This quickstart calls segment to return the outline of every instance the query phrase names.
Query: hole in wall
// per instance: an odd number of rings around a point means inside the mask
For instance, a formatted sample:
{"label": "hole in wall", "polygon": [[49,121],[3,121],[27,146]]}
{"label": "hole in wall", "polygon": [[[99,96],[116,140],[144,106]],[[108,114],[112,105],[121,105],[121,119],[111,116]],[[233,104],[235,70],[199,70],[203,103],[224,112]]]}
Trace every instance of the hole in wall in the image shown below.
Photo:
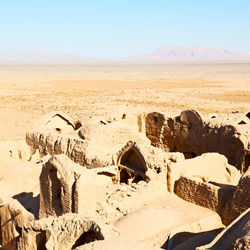
{"label": "hole in wall", "polygon": [[154,122],[157,123],[158,121],[158,117],[156,116],[154,116]]}
{"label": "hole in wall", "polygon": [[183,152],[185,159],[189,159],[194,158],[197,156],[192,152]]}
{"label": "hole in wall", "polygon": [[56,128],[56,130],[59,134],[60,133],[62,132],[60,128]]}
{"label": "hole in wall", "polygon": [[37,234],[36,236],[36,240],[37,250],[42,250],[46,249],[46,244],[47,238],[46,240],[46,235],[45,231],[42,232]]}
{"label": "hole in wall", "polygon": [[248,124],[243,120],[242,120],[237,124],[239,125]]}
{"label": "hole in wall", "polygon": [[135,148],[131,147],[131,148],[124,152],[121,157],[120,160],[118,170],[119,177],[120,183],[131,184],[131,182],[136,183],[142,180],[147,181],[146,172],[147,169],[145,161],[143,157],[139,151]]}
{"label": "hole in wall", "polygon": [[137,173],[145,174],[146,170],[145,163],[144,164],[143,159],[142,155],[141,157],[131,148],[122,155],[120,162],[120,164],[132,170],[136,173],[139,172]]}
{"label": "hole in wall", "polygon": [[79,246],[92,242],[96,241],[94,240],[99,240],[99,238],[95,231],[91,230],[87,232],[84,232],[76,241],[72,247],[72,249],[74,249]]}

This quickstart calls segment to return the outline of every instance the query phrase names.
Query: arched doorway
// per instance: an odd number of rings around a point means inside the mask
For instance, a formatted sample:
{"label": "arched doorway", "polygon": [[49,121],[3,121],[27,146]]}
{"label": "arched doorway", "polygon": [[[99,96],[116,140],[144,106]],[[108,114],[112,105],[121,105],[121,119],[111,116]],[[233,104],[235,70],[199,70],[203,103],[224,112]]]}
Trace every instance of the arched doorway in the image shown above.
{"label": "arched doorway", "polygon": [[128,184],[132,183],[136,183],[142,180],[147,181],[148,177],[147,179],[146,173],[147,169],[146,163],[143,156],[139,150],[135,145],[136,144],[129,143],[120,153],[118,157],[117,163],[118,169],[118,180],[120,183],[124,183]]}
{"label": "arched doorway", "polygon": [[85,232],[77,239],[72,247],[72,249],[74,249],[79,246],[92,242],[94,242],[94,241],[103,239],[103,237],[100,237],[95,231],[91,230],[86,232]]}

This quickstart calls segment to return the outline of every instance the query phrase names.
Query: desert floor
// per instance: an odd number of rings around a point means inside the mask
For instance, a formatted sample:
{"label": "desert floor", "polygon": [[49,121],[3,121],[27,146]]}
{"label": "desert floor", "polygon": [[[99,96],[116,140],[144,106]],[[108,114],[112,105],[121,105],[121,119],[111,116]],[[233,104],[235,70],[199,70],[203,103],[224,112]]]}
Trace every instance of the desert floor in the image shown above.
{"label": "desert floor", "polygon": [[73,119],[85,120],[92,115],[111,115],[120,110],[128,110],[135,113],[144,111],[177,112],[189,108],[197,109],[201,114],[216,113],[229,113],[236,110],[250,110],[250,63],[199,63],[145,64],[115,63],[95,63],[81,64],[77,63],[65,64],[52,63],[42,64],[32,63],[27,64],[1,63],[0,68],[0,140],[23,139],[26,132],[41,115],[53,110],[59,110],[71,115]]}
{"label": "desert floor", "polygon": [[[25,190],[33,195],[32,207],[38,212],[39,204],[38,194],[40,190],[39,177],[43,163],[34,161],[28,162],[12,157],[12,150],[21,148],[25,141],[25,134],[32,126],[36,120],[46,113],[56,110],[65,112],[75,120],[79,119],[84,122],[89,117],[95,115],[112,116],[119,111],[138,113],[152,111],[164,112],[177,115],[184,109],[193,108],[198,110],[202,114],[217,113],[218,115],[237,111],[250,110],[250,63],[202,63],[149,64],[110,63],[74,64],[58,64],[54,63],[40,64],[6,64],[0,64],[0,185],[1,192],[8,197],[21,193]],[[185,226],[200,227],[198,231],[206,231],[220,228],[222,225],[217,214],[212,211],[187,202],[165,191],[165,182],[164,187],[159,190],[159,186],[155,186],[157,190],[151,194],[155,199],[142,209],[138,209],[116,223],[116,227],[130,240],[145,238],[152,241],[156,234],[163,237],[167,231],[175,227],[181,232],[186,230]],[[179,234],[180,242],[194,235]],[[99,189],[105,191],[106,184]],[[17,181],[23,185],[16,185]],[[146,218],[155,218],[150,221]],[[135,226],[135,217],[137,221]]]}

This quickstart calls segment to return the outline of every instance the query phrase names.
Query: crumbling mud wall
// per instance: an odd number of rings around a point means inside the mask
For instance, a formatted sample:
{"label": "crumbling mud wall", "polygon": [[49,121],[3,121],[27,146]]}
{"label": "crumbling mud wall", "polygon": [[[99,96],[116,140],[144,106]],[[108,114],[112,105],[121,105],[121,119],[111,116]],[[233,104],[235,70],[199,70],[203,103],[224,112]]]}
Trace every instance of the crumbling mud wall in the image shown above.
{"label": "crumbling mud wall", "polygon": [[174,191],[175,182],[181,177],[193,178],[199,182],[208,183],[219,186],[232,185],[234,186],[238,184],[241,176],[240,172],[235,167],[228,164],[226,157],[217,153],[206,153],[199,156],[191,159],[187,159],[183,161],[175,163],[169,163],[167,167],[168,167],[167,176],[167,184],[169,193]]}
{"label": "crumbling mud wall", "polygon": [[57,250],[62,249],[66,250],[75,248],[81,245],[97,240],[101,240],[109,236],[112,231],[106,225],[101,224],[103,231],[98,224],[88,217],[81,214],[69,213],[62,215],[64,216],[54,217],[50,216],[39,220],[35,220],[34,216],[30,213],[16,200],[10,198],[8,199],[1,200],[0,209],[0,238],[1,242],[0,243],[2,248],[7,250],[41,249],[42,250],[46,249],[50,250],[53,249]]}
{"label": "crumbling mud wall", "polygon": [[[37,149],[42,157],[47,154],[53,155],[58,154],[65,154],[75,162],[92,168],[115,164],[114,156],[127,141],[132,140],[144,145],[148,145],[149,141],[154,146],[162,149],[167,152],[183,152],[186,158],[191,158],[207,152],[217,152],[226,156],[230,164],[233,165],[242,172],[246,171],[250,163],[250,140],[247,131],[250,125],[249,114],[244,115],[243,119],[219,119],[215,118],[207,119],[202,119],[201,115],[195,110],[187,110],[182,112],[180,116],[172,117],[156,112],[138,115],[137,124],[128,125],[125,118],[120,121],[109,121],[99,118],[91,119],[81,127],[81,125],[77,126],[68,118],[56,113],[56,116],[46,116],[40,119],[43,120],[31,131],[26,134],[26,142],[30,147],[33,154]],[[69,130],[63,129],[66,126]],[[58,120],[53,120],[57,116]]]}
{"label": "crumbling mud wall", "polygon": [[223,214],[227,202],[232,199],[232,194],[234,190],[234,186],[219,186],[209,183],[197,181],[195,178],[180,177],[175,183],[175,188],[174,190],[175,194],[185,200],[210,209],[216,211],[219,215]]}
{"label": "crumbling mud wall", "polygon": [[82,140],[77,134],[77,130],[81,127],[80,123],[75,123],[65,114],[56,111],[45,115],[38,120],[34,125],[32,130],[26,133],[26,143],[30,148],[31,152],[31,156],[35,154],[35,152],[39,152],[40,158],[48,154],[52,155],[63,154],[69,156],[72,160],[81,165],[84,165],[86,161],[86,152],[87,142]]}
{"label": "crumbling mud wall", "polygon": [[[216,211],[221,217],[224,224],[228,225],[235,218],[229,218],[232,211],[232,204],[236,201],[235,197],[244,197],[244,195],[236,195],[242,192],[246,194],[246,179],[244,179],[236,168],[228,164],[225,156],[214,153],[207,153],[192,159],[188,159],[178,163],[172,163],[168,164],[167,181],[168,191],[173,192],[183,199],[196,204]],[[249,199],[246,199],[242,206],[237,202],[236,208],[240,210],[240,214],[244,211],[244,207],[250,206]],[[244,185],[240,184],[244,182]]]}
{"label": "crumbling mud wall", "polygon": [[50,216],[59,216],[66,213],[80,213],[88,216],[95,212],[96,204],[96,191],[94,186],[95,182],[95,175],[71,161],[66,155],[57,155],[51,157],[43,166],[40,178],[40,203],[39,218],[42,218]]}
{"label": "crumbling mud wall", "polygon": [[69,116],[64,113],[57,111],[53,111],[45,115],[35,122],[34,126],[32,126],[36,129],[38,128],[44,130],[53,130],[58,132],[59,133],[67,133],[76,130],[79,125],[73,121],[72,120]]}
{"label": "crumbling mud wall", "polygon": [[147,168],[145,160],[143,156],[137,147],[133,144],[129,145],[127,145],[127,147],[123,149],[121,153],[119,155],[117,160],[118,172],[118,180],[120,183],[124,183],[128,184],[129,178],[133,182],[137,182],[141,180],[147,181],[146,180],[148,179],[146,175],[147,169]]}
{"label": "crumbling mud wall", "polygon": [[207,153],[193,159],[189,159],[178,163],[172,163],[168,164],[167,181],[168,191],[173,192],[183,199],[201,206],[214,210],[220,215],[222,220],[225,225],[228,225],[241,214],[250,207],[250,167],[242,177],[235,167],[228,165],[225,157],[216,153]]}
{"label": "crumbling mud wall", "polygon": [[26,134],[26,143],[31,147],[31,154],[34,154],[38,150],[41,157],[48,154],[52,155],[63,154],[67,155],[73,161],[89,168],[96,168],[115,164],[115,157],[117,153],[130,139],[144,145],[150,145],[149,139],[143,134],[137,132],[136,128],[133,128],[124,122],[115,121],[111,122],[101,120],[95,119],[91,119],[85,124],[77,130],[75,130],[69,133],[58,132],[59,130],[52,129],[45,126],[35,128]]}
{"label": "crumbling mud wall", "polygon": [[82,215],[69,213],[62,216],[56,218],[54,217],[50,217],[35,221],[31,222],[24,228],[22,228],[21,236],[17,244],[17,249],[45,249],[64,250],[73,249],[79,246],[96,240],[100,240],[105,239],[101,229],[97,223],[90,219]]}
{"label": "crumbling mud wall", "polygon": [[116,158],[117,176],[117,182],[129,184],[138,182],[142,180],[147,182],[161,172],[167,172],[167,165],[171,162],[179,162],[184,160],[184,154],[176,152],[174,153],[165,152],[158,148],[154,147],[150,145],[138,145],[138,143],[130,141],[123,147],[122,147],[115,157]]}
{"label": "crumbling mud wall", "polygon": [[17,249],[17,245],[22,235],[22,229],[26,228],[28,226],[30,222],[35,220],[34,216],[30,213],[17,201],[11,198],[8,198],[1,200],[0,209],[0,238],[1,240],[0,245],[4,248],[2,249],[15,250]]}
{"label": "crumbling mud wall", "polygon": [[69,136],[56,134],[49,131],[41,133],[37,131],[34,131],[26,133],[26,142],[30,147],[32,152],[34,153],[38,150],[41,158],[42,157],[48,154],[52,155],[65,154],[75,162],[81,165],[88,165],[88,162],[86,158],[86,150],[88,142],[74,136]]}
{"label": "crumbling mud wall", "polygon": [[[250,149],[250,142],[248,134],[246,133],[246,128],[249,128],[249,123],[234,123],[229,120],[224,121],[216,120],[215,122],[211,120],[203,120],[199,113],[194,110],[186,110],[181,113],[181,115],[173,118],[157,112],[149,113],[138,118],[139,130],[143,131],[143,124],[145,127],[145,134],[150,140],[152,145],[160,148],[168,152],[182,152],[188,158],[195,157],[207,152],[217,152],[227,157],[229,163],[234,166],[242,172],[246,171],[250,163],[249,161]],[[145,122],[142,122],[143,118]]]}
{"label": "crumbling mud wall", "polygon": [[226,223],[228,224],[239,216],[250,207],[250,167],[249,167],[246,173],[242,176],[234,190],[232,199],[228,206],[228,208],[226,216],[225,215]]}

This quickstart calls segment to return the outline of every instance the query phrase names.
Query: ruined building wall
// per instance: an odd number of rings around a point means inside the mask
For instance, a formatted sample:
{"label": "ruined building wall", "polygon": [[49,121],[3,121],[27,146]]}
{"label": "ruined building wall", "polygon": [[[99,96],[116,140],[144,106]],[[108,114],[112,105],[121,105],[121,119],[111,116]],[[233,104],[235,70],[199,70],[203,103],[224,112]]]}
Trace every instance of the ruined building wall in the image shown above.
{"label": "ruined building wall", "polygon": [[228,208],[227,215],[226,214],[227,222],[229,223],[235,219],[242,213],[247,210],[250,206],[250,166],[244,175],[243,175],[239,181],[239,182],[234,191],[233,194],[232,202],[230,204]]}
{"label": "ruined building wall", "polygon": [[[168,152],[182,152],[187,158],[191,158],[207,152],[217,152],[227,157],[229,164],[233,165],[244,173],[247,169],[249,164],[246,160],[248,153],[250,152],[249,148],[249,140],[240,133],[234,125],[213,124],[203,121],[199,113],[193,110],[182,111],[181,115],[174,118],[167,117],[163,114],[155,112],[147,114],[145,117],[145,131],[146,135],[151,141],[152,145],[160,148]],[[140,117],[138,124],[142,126],[142,117]],[[139,125],[139,129],[143,130]]]}
{"label": "ruined building wall", "polygon": [[116,121],[108,123],[101,120],[97,121],[93,120],[83,126],[78,130],[74,131],[71,133],[60,133],[57,131],[49,129],[45,129],[44,127],[34,129],[26,134],[26,143],[31,147],[31,154],[34,154],[38,150],[41,157],[48,154],[52,155],[65,154],[72,160],[77,163],[88,168],[95,168],[115,164],[115,160],[114,158],[117,152],[130,140],[134,140],[139,143],[145,145],[150,145],[150,141],[144,134],[140,133],[134,128],[123,122]]}
{"label": "ruined building wall", "polygon": [[86,216],[92,215],[94,213],[96,206],[96,194],[94,185],[95,183],[95,176],[87,170],[80,167],[69,159],[66,155],[57,155],[50,158],[49,161],[44,164],[42,170],[40,177],[40,203],[39,218],[45,218],[43,217],[53,216],[57,217],[66,213],[80,213]]}
{"label": "ruined building wall", "polygon": [[22,228],[26,228],[30,222],[34,221],[35,220],[34,216],[25,209],[18,201],[11,198],[6,198],[2,204],[1,203],[0,212],[0,226],[1,242],[0,242],[4,250],[5,249],[12,250],[16,250],[17,248],[17,244],[20,239],[22,235],[21,230],[22,232]]}
{"label": "ruined building wall", "polygon": [[226,187],[222,187],[209,183],[201,182],[191,178],[182,177],[175,182],[175,186],[174,191],[177,195],[183,199],[196,204],[210,209],[216,211],[219,215],[223,215],[224,210],[226,205],[226,202],[232,199],[232,194],[234,190],[233,186]]}
{"label": "ruined building wall", "polygon": [[[26,134],[26,142],[31,149],[32,155],[38,150],[41,158],[42,157],[48,154],[52,155],[56,155],[63,154],[67,155],[72,161],[88,168],[95,168],[110,165],[114,163],[113,156],[112,154],[107,154],[106,152],[102,152],[98,155],[97,146],[94,150],[92,147],[93,142],[90,146],[90,142],[82,139],[76,136],[61,135],[54,133],[49,132],[45,132],[41,133],[37,131],[33,131]],[[107,150],[103,147],[103,151]]]}
{"label": "ruined building wall", "polygon": [[104,239],[104,235],[99,225],[92,220],[82,215],[69,213],[63,215],[59,217],[51,217],[38,220],[32,222],[27,225],[26,228],[22,228],[21,235],[17,243],[17,249],[46,249],[63,250],[74,249],[78,246],[91,242],[95,240],[100,240]]}
{"label": "ruined building wall", "polygon": [[81,138],[76,138],[63,135],[55,134],[48,132],[41,133],[37,131],[32,131],[28,133],[26,133],[26,142],[30,147],[33,154],[37,149],[39,152],[41,157],[48,154],[53,155],[60,154],[64,154],[71,158],[74,162],[81,164],[79,165],[84,165],[86,161],[85,154],[86,156],[86,149],[88,142],[80,139]]}
{"label": "ruined building wall", "polygon": [[229,224],[242,213],[250,207],[250,167],[242,177],[239,172],[235,167],[231,166],[225,162],[226,160],[225,156],[220,155],[217,153],[207,153],[200,156],[177,163],[168,164],[167,181],[168,187],[168,191],[173,192],[183,199],[196,204],[216,211],[221,217],[222,221],[225,225]]}

